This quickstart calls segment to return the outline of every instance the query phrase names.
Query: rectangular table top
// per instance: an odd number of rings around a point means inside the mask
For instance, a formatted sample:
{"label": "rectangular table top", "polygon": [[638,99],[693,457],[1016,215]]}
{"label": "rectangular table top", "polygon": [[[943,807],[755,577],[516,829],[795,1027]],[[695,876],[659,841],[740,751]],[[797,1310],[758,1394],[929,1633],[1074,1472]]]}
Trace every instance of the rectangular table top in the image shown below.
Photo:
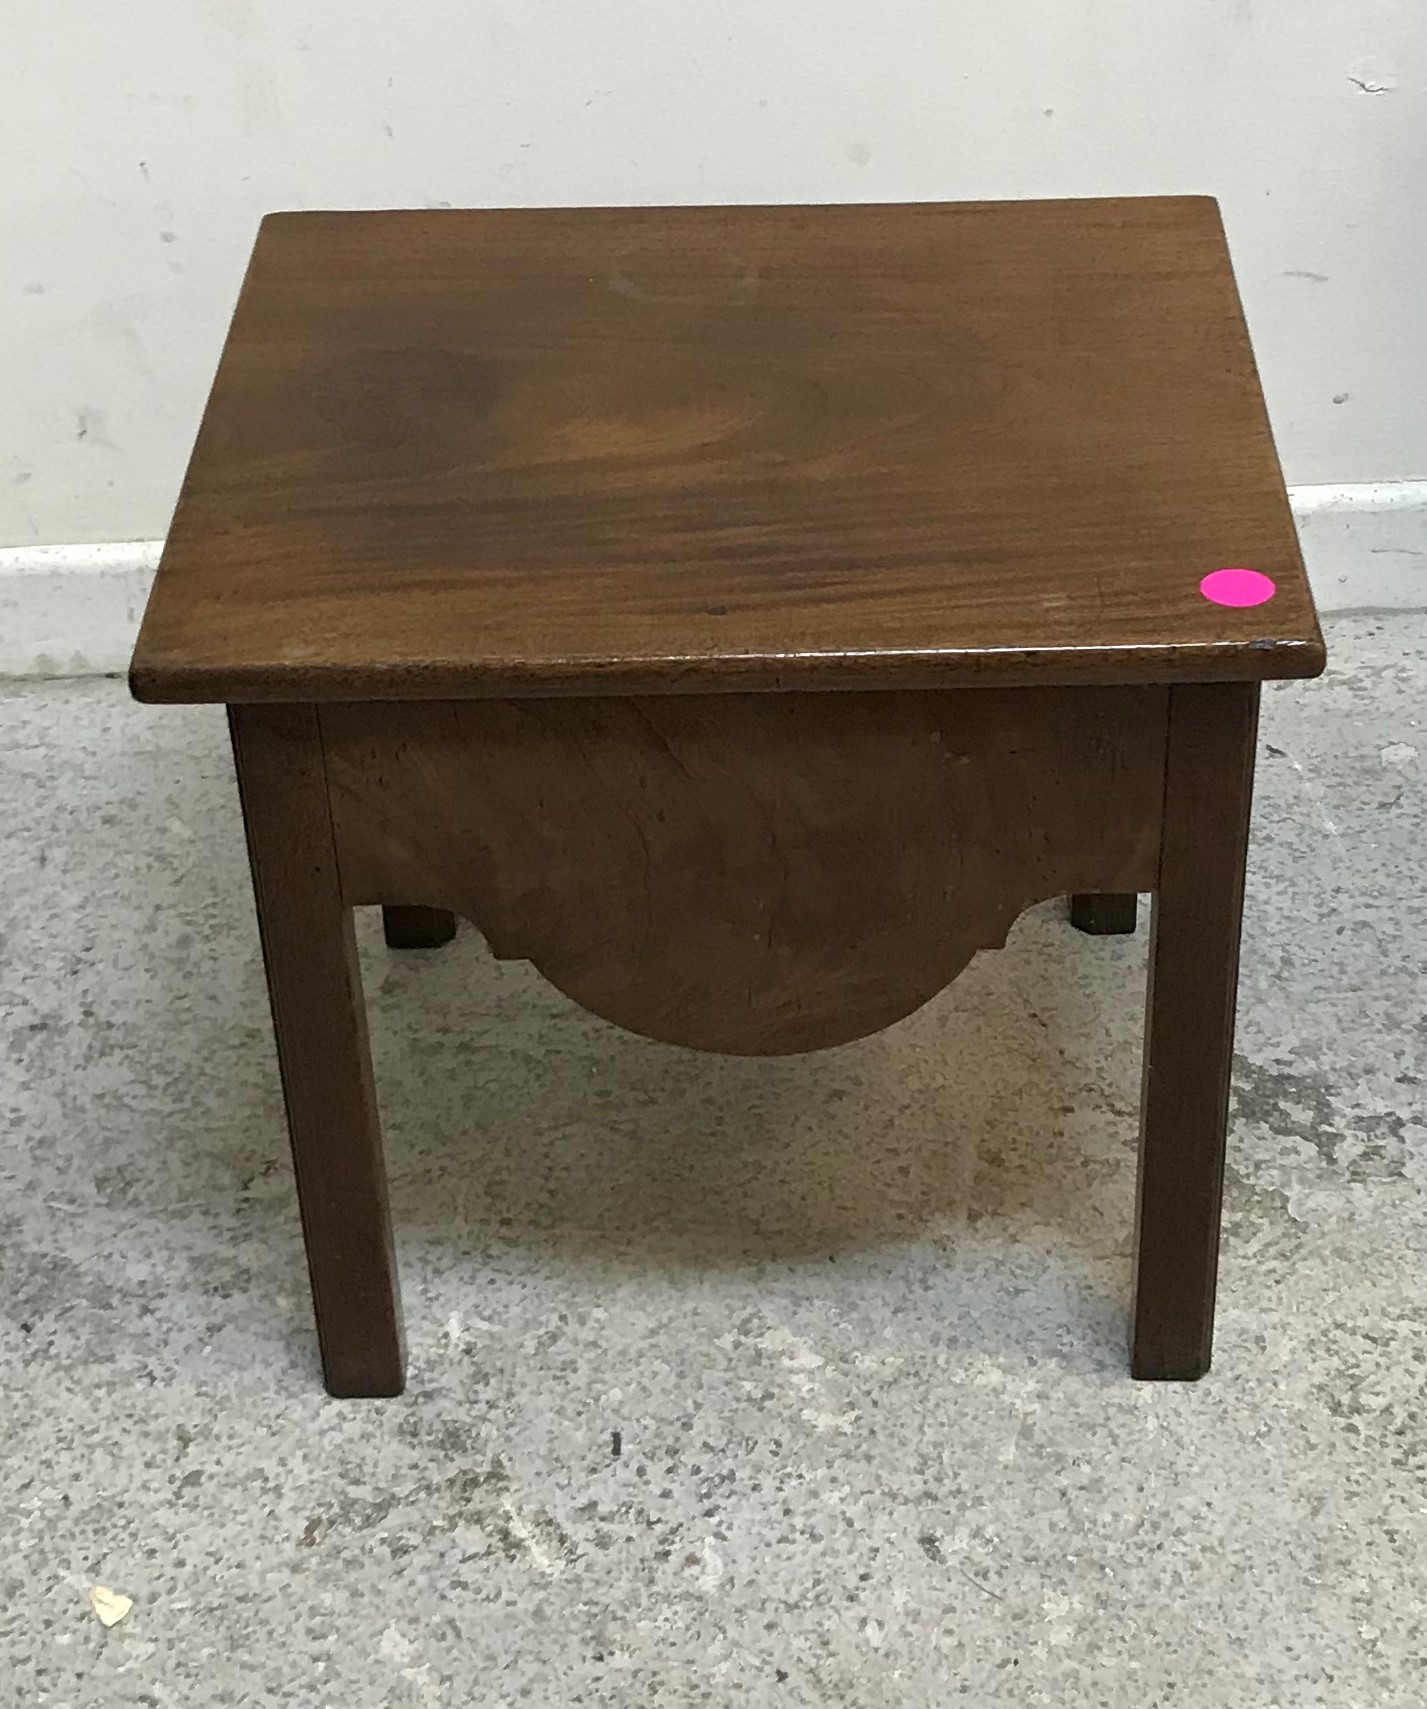
{"label": "rectangular table top", "polygon": [[1325,659],[1216,205],[1203,197],[1048,202],[276,214],[262,224],[133,659],[132,686],[142,699],[232,701],[1242,679],[1315,675]]}

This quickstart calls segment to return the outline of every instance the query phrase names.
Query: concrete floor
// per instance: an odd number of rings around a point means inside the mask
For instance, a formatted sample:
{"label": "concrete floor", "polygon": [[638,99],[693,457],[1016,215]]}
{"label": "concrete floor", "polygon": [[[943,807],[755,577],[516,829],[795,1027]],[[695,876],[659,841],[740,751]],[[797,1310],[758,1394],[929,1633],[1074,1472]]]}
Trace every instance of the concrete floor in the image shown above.
{"label": "concrete floor", "polygon": [[[0,1706],[331,1706],[1006,1704],[1378,1707],[1427,1701],[1427,1109],[1427,886],[1427,616],[1333,621],[1329,678],[1267,692],[1249,902],[1216,1369],[1200,1386],[1134,1385],[1124,1354],[1144,940],[1086,940],[1044,906],[932,1005],[890,1033],[825,1056],[762,1063],[704,1058],[631,1039],[573,1009],[522,964],[495,965],[472,931],[434,957],[387,953],[372,918],[361,923],[412,1347],[411,1391],[397,1402],[332,1402],[321,1392],[242,844],[221,715],[131,706],[117,682],[53,685],[0,699]],[[132,1614],[106,1633],[87,1602],[97,1582],[134,1598]]]}

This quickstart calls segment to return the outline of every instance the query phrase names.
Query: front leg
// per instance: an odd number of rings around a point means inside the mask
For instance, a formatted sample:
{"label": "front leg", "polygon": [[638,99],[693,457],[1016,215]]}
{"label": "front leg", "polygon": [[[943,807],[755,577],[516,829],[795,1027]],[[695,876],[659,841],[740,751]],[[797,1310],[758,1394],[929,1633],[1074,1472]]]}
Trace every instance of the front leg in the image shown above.
{"label": "front leg", "polygon": [[229,712],[325,1379],[330,1393],[341,1396],[387,1396],[400,1393],[404,1383],[404,1354],[384,1163],[350,911],[340,891],[318,717],[311,706],[232,706]]}
{"label": "front leg", "polygon": [[1151,1379],[1195,1379],[1210,1367],[1246,852],[1249,828],[1259,693],[1257,684],[1183,685],[1171,690],[1160,876],[1153,909],[1136,1225],[1136,1289],[1132,1338],[1132,1374]]}

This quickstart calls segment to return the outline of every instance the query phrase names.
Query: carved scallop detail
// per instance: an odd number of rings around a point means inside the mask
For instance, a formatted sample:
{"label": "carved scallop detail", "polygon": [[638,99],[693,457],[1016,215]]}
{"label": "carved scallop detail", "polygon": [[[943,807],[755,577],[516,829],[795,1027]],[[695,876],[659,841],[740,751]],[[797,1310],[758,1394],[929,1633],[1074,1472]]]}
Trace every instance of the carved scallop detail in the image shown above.
{"label": "carved scallop detail", "polygon": [[1057,689],[583,698],[324,706],[321,719],[344,891],[348,902],[440,905],[473,920],[498,956],[529,959],[560,989],[595,1014],[653,1039],[733,1054],[784,1054],[843,1043],[899,1021],[951,982],[979,949],[998,945],[1026,905],[1063,892],[1150,890],[1157,876],[1167,694],[1159,688]]}

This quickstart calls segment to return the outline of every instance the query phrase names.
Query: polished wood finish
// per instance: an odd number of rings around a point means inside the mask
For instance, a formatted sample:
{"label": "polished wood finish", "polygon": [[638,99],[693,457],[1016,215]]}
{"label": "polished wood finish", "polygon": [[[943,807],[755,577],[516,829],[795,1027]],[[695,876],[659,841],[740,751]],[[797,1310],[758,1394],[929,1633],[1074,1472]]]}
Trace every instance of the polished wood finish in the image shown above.
{"label": "polished wood finish", "polygon": [[837,1045],[895,1023],[947,985],[978,950],[999,944],[1024,907],[1072,888],[1150,889],[1157,876],[1167,689],[1081,689],[661,697],[323,706],[321,719],[346,901],[443,903],[473,920],[499,955],[527,959],[585,1008],[649,1038],[732,1054],[777,1054]]}
{"label": "polished wood finish", "polygon": [[[606,693],[1244,679],[1316,674],[1324,656],[1215,203],[1199,197],[996,204],[282,214],[264,221],[133,659],[134,692],[151,700],[312,701]],[[1268,605],[1226,610],[1199,596],[1200,578],[1219,566],[1254,566],[1279,584]]]}
{"label": "polished wood finish", "polygon": [[341,896],[317,714],[313,707],[236,707],[230,719],[325,1378],[333,1395],[395,1395],[404,1385],[404,1352],[384,1165],[350,913]]}
{"label": "polished wood finish", "polygon": [[388,906],[383,909],[384,936],[388,946],[397,949],[428,949],[440,947],[450,942],[456,934],[456,919],[451,913],[433,908],[416,906]]}
{"label": "polished wood finish", "polygon": [[1187,1380],[1202,1376],[1210,1367],[1246,854],[1248,842],[1259,696],[1258,685],[1178,686],[1171,691],[1160,878],[1153,909],[1135,1246],[1136,1289],[1132,1337],[1132,1372],[1139,1378]]}
{"label": "polished wood finish", "polygon": [[1094,893],[1072,895],[1070,903],[1071,924],[1088,935],[1130,935],[1136,930],[1138,915],[1138,896],[1134,891],[1123,893]]}
{"label": "polished wood finish", "polygon": [[[229,703],[325,1370],[335,1394],[392,1394],[403,1382],[396,1277],[350,910],[379,904],[394,947],[434,947],[465,914],[500,956],[528,958],[577,1002],[636,1033],[705,1049],[766,1055],[836,1044],[890,1024],[936,993],[1034,901],[1066,893],[1081,930],[1132,931],[1137,891],[1154,892],[1131,1360],[1136,1376],[1192,1379],[1209,1367],[1241,905],[1259,681],[1318,672],[1325,658],[1215,205],[1203,197],[1014,204],[299,214],[263,223],[131,668],[139,698]],[[1242,565],[1270,574],[1278,593],[1264,606],[1225,610],[1198,593],[1208,571]]]}

